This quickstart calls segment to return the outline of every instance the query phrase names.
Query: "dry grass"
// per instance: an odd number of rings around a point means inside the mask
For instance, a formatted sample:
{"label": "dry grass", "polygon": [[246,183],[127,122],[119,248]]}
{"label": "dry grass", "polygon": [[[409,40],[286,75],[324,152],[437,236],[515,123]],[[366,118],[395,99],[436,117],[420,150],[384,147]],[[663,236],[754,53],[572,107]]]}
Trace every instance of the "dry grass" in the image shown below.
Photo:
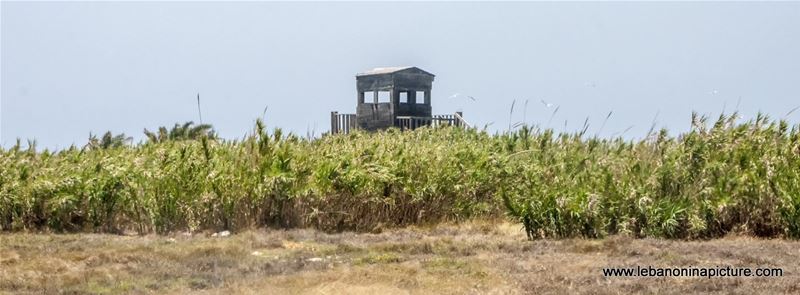
{"label": "dry grass", "polygon": [[[506,223],[472,222],[458,225],[443,225],[426,228],[413,227],[376,233],[350,233],[328,234],[314,230],[259,230],[235,234],[228,237],[212,237],[207,234],[160,236],[131,236],[84,234],[0,234],[0,293],[76,294],[131,293],[288,294],[508,294],[575,293],[609,294],[630,293],[800,293],[799,267],[795,261],[800,261],[800,242],[733,237],[707,241],[684,241],[631,238],[616,236],[601,240],[576,239],[527,241],[520,226]],[[784,277],[762,278],[603,278],[601,266],[705,266],[728,265],[748,267],[779,267],[784,269]]]}

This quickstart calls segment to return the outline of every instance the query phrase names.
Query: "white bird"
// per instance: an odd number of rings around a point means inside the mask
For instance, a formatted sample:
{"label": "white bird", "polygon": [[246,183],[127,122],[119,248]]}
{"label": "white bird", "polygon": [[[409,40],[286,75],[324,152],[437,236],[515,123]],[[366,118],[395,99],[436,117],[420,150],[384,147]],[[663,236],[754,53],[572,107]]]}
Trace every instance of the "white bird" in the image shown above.
{"label": "white bird", "polygon": [[545,102],[543,99],[541,101],[543,105],[544,105],[548,108],[552,107],[553,105],[554,107],[554,104]]}
{"label": "white bird", "polygon": [[459,93],[456,93],[452,95],[448,98],[454,98],[462,96],[465,96],[470,99],[474,101],[475,101],[477,100],[473,97],[468,95],[463,95]]}

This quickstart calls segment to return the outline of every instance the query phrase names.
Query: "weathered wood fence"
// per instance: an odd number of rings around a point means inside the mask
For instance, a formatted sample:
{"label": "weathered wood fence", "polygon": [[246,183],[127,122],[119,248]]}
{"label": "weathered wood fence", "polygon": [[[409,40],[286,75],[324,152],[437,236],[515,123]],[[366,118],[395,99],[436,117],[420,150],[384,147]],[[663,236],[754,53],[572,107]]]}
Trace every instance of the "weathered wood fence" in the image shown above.
{"label": "weathered wood fence", "polygon": [[331,134],[335,134],[340,133],[347,134],[353,129],[357,128],[357,122],[355,114],[340,114],[334,111],[335,112],[331,112]]}
{"label": "weathered wood fence", "polygon": [[458,126],[469,127],[463,119],[460,112],[450,115],[435,115],[431,117],[401,116],[396,117],[395,126],[403,130],[412,130],[424,126],[438,127],[443,126]]}
{"label": "weathered wood fence", "polygon": [[[454,126],[467,128],[471,126],[464,120],[462,111],[447,115],[435,115],[431,117],[403,116],[397,116],[393,125],[402,130],[412,130],[424,126],[438,127],[443,126]],[[340,114],[337,112],[331,112],[331,134],[335,134],[339,133],[346,134],[357,128],[356,114]]]}

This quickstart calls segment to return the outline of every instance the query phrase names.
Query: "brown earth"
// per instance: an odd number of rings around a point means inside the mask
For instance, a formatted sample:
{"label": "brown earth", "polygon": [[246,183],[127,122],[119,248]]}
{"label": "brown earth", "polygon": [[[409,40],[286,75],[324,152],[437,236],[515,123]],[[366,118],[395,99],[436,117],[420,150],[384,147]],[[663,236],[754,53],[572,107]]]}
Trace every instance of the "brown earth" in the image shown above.
{"label": "brown earth", "polygon": [[[381,233],[348,233],[328,234],[313,230],[255,230],[224,237],[212,237],[208,234],[177,234],[170,236],[130,236],[87,234],[0,234],[0,293],[72,294],[139,293],[278,294],[601,294],[640,293],[678,294],[691,293],[744,294],[765,293],[800,293],[800,242],[785,240],[767,240],[744,237],[732,237],[707,241],[684,241],[632,238],[616,236],[600,240],[575,239],[527,241],[518,225],[499,222],[473,222],[464,224],[388,230]],[[648,277],[604,277],[601,267],[637,265],[659,267],[710,267],[721,266],[782,268],[784,275],[775,277],[658,278]]]}

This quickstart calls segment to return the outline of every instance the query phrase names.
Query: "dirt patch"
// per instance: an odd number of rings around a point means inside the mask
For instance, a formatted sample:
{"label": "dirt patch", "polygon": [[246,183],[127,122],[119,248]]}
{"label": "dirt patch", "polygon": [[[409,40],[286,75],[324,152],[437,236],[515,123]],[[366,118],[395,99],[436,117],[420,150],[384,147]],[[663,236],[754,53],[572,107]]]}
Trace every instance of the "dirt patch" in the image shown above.
{"label": "dirt patch", "polygon": [[[682,241],[651,239],[632,239],[621,235],[599,240],[574,239],[527,241],[519,225],[504,223],[472,222],[464,224],[419,228],[415,227],[362,234],[351,233],[329,234],[312,230],[256,230],[219,238],[208,235],[130,236],[83,234],[64,235],[46,234],[0,234],[0,293],[34,293],[117,294],[162,293],[261,294],[265,292],[284,294],[523,294],[713,293],[756,293],[791,294],[800,292],[799,268],[795,262],[800,260],[800,242],[784,240],[769,240],[735,237],[706,241]],[[781,268],[784,275],[777,277],[677,278],[603,277],[602,267],[711,267],[728,265],[738,267],[762,267]]]}

